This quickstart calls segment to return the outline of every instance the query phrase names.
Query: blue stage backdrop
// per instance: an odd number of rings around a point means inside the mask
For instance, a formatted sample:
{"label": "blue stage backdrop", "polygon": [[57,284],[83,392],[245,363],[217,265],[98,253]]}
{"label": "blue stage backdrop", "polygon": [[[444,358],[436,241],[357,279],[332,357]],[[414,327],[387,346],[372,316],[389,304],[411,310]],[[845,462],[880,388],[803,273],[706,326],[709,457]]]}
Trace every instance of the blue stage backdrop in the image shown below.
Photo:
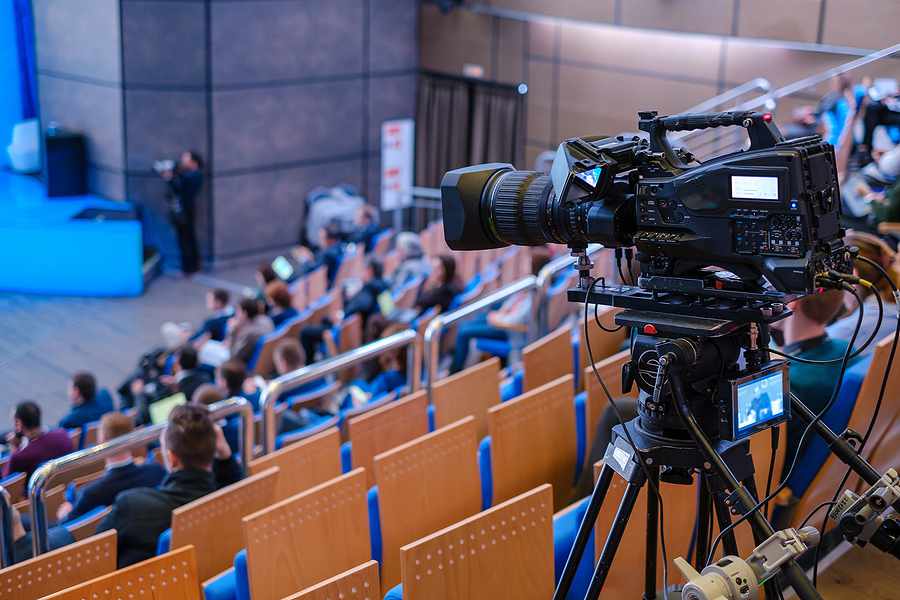
{"label": "blue stage backdrop", "polygon": [[20,87],[20,68],[16,22],[15,16],[16,12],[12,2],[0,2],[0,88],[2,92],[0,96],[0,167],[6,166],[8,162],[6,147],[10,141],[12,127],[18,122],[22,120],[24,115]]}

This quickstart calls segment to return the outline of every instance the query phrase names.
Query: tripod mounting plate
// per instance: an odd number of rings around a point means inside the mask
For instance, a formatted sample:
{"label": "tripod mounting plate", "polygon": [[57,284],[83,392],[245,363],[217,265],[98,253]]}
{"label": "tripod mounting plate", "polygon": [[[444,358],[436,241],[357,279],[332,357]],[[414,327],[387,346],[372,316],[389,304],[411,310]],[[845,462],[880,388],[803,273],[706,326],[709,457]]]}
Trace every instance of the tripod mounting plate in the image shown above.
{"label": "tripod mounting plate", "polygon": [[649,333],[645,328],[650,325],[660,336],[678,336],[687,335],[701,337],[717,337],[733,333],[745,325],[735,321],[720,319],[715,319],[639,310],[627,309],[615,315],[615,322],[620,325],[631,327],[643,333]]}

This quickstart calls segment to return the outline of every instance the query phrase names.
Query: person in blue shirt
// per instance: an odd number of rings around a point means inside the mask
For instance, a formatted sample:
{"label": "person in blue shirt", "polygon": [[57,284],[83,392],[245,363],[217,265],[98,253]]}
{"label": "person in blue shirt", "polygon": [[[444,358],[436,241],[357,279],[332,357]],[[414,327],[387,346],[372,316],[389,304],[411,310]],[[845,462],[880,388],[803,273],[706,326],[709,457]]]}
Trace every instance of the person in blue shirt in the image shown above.
{"label": "person in blue shirt", "polygon": [[292,297],[287,285],[281,281],[275,281],[266,286],[265,294],[267,299],[267,303],[271,308],[268,314],[276,329],[292,319],[298,316],[299,312],[292,305]]}
{"label": "person in blue shirt", "polygon": [[217,288],[207,293],[206,300],[207,307],[211,314],[203,323],[199,329],[189,338],[191,342],[195,342],[198,346],[210,339],[221,342],[225,339],[228,319],[232,316],[234,311],[229,305],[230,295],[226,289]]}
{"label": "person in blue shirt", "polygon": [[90,372],[76,372],[70,382],[68,392],[71,403],[70,412],[59,421],[59,428],[74,429],[79,428],[88,423],[99,420],[104,414],[113,410],[111,397],[106,393],[98,393],[96,379]]}
{"label": "person in blue shirt", "polygon": [[354,224],[357,229],[348,236],[348,241],[354,243],[363,245],[366,253],[372,252],[374,246],[375,238],[383,229],[378,222],[378,212],[377,208],[369,204],[364,204],[357,209],[354,220]]}
{"label": "person in blue shirt", "polygon": [[[66,502],[58,508],[57,517],[60,523],[71,521],[80,517],[96,508],[112,505],[117,495],[124,490],[141,487],[156,487],[164,479],[166,472],[162,465],[150,462],[139,465],[134,463],[131,452],[127,450],[106,459],[105,472],[102,477],[86,485],[76,496],[73,503]],[[100,444],[132,432],[134,428],[133,419],[124,414],[115,411],[102,416],[98,439]]]}
{"label": "person in blue shirt", "polygon": [[300,262],[299,270],[303,273],[309,273],[322,266],[327,268],[327,279],[329,289],[333,284],[343,257],[343,249],[341,243],[341,234],[336,228],[328,227],[322,227],[319,233],[319,249],[314,253],[305,247],[295,248],[295,256]]}

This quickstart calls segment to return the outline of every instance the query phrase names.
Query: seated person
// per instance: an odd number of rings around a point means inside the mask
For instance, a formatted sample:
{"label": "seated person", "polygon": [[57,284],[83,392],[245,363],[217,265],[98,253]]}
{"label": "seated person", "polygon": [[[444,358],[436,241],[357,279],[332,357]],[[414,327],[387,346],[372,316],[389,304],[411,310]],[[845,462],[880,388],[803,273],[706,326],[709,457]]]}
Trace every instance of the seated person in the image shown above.
{"label": "seated person", "polygon": [[107,394],[98,395],[96,381],[93,375],[87,372],[78,372],[73,375],[68,388],[68,393],[71,404],[70,412],[60,420],[59,427],[66,429],[77,429],[88,423],[99,420],[102,416],[114,409],[110,398]]}
{"label": "seated person", "polygon": [[303,274],[311,272],[322,266],[326,267],[328,288],[331,288],[334,282],[343,257],[343,249],[341,243],[341,235],[338,229],[333,227],[322,227],[319,231],[319,249],[314,253],[304,246],[296,247],[293,254],[298,263],[298,271]]}
{"label": "seated person", "polygon": [[265,289],[272,282],[281,281],[271,264],[267,262],[263,262],[257,268],[255,275],[255,279],[257,287],[255,299],[263,305],[261,309],[263,313],[267,314],[270,308],[266,303]]}
{"label": "seated person", "polygon": [[142,379],[138,378],[131,382],[131,391],[138,409],[136,419],[136,424],[143,425],[151,422],[150,405],[159,400],[182,392],[188,401],[198,386],[211,381],[211,375],[207,370],[200,368],[198,352],[192,345],[184,345],[177,349],[173,375],[164,375],[159,377],[159,385],[155,386],[153,395],[147,393],[145,383]]}
{"label": "seated person", "polygon": [[[837,339],[830,337],[825,327],[840,310],[843,302],[842,292],[836,290],[828,290],[822,293],[806,296],[787,305],[794,312],[790,317],[773,323],[771,328],[773,340],[781,346],[784,353],[806,359],[821,361],[841,359],[847,350],[849,339]],[[795,395],[814,413],[822,411],[830,400],[839,378],[842,363],[838,360],[827,364],[805,364],[794,360],[789,363],[789,376],[791,392]],[[799,442],[806,425],[801,419],[792,419],[788,422],[787,451],[784,468],[788,469],[798,449]],[[853,364],[854,358],[848,361],[848,367]]]}
{"label": "seated person", "polygon": [[[877,269],[862,261],[856,261],[855,266],[855,274],[873,284],[882,301],[884,309],[881,324],[878,324],[879,315],[877,299],[868,286],[857,285],[856,290],[863,300],[863,319],[854,347],[859,348],[878,327],[873,343],[866,348],[862,355],[870,354],[874,349],[877,341],[895,332],[898,318],[897,308],[890,284],[885,281]],[[857,232],[848,232],[845,238],[845,243],[860,248],[860,256],[865,257],[882,266],[897,286],[898,282],[897,253],[882,240],[874,235]],[[839,340],[849,340],[856,327],[859,309],[856,299],[847,292],[845,303],[849,314],[828,326],[827,331],[830,337]]]}
{"label": "seated person", "polygon": [[230,357],[241,360],[246,364],[252,359],[256,344],[260,337],[272,332],[274,328],[272,321],[269,317],[261,313],[258,302],[254,299],[246,298],[239,303],[235,316],[229,321],[227,342],[230,352]]}
{"label": "seated person", "polygon": [[288,286],[283,282],[277,281],[271,283],[266,286],[266,298],[270,308],[268,315],[276,329],[286,322],[298,316],[298,312],[292,305],[292,298]]}
{"label": "seated person", "polygon": [[[20,512],[11,504],[9,493],[1,487],[0,492],[4,495],[7,503],[11,505],[11,520],[12,526],[11,530],[13,543],[13,564],[20,563],[33,557],[33,546],[32,533],[25,529]],[[47,539],[50,552],[75,542],[74,538],[66,528],[61,526],[53,526],[48,528]]]}
{"label": "seated person", "polygon": [[[367,372],[362,380],[356,380],[350,387],[348,396],[341,405],[342,409],[358,406],[377,400],[387,394],[397,391],[407,384],[407,348],[403,348],[383,353],[366,366]],[[384,338],[405,330],[407,326],[400,324],[379,324],[378,339]]]}
{"label": "seated person", "polygon": [[[279,343],[274,352],[273,359],[276,371],[279,376],[295,371],[303,367],[305,362],[304,352],[299,343],[293,339],[285,339]],[[331,416],[331,412],[323,405],[324,399],[312,405],[301,408],[299,412],[289,410],[284,412],[279,429],[279,433],[290,431],[313,424],[321,417]],[[321,386],[321,380],[316,380],[304,384],[288,393],[282,401],[290,402],[293,397],[305,394]]]}
{"label": "seated person", "polygon": [[416,279],[426,279],[431,270],[431,263],[425,255],[418,235],[411,232],[402,232],[397,235],[395,243],[395,249],[399,253],[401,261],[394,272],[390,282],[392,292],[397,293],[404,285]]}
{"label": "seated person", "polygon": [[[125,450],[106,459],[104,475],[88,484],[77,494],[74,505],[67,502],[61,505],[56,515],[60,523],[76,519],[98,507],[111,506],[120,492],[137,487],[155,487],[161,483],[166,474],[165,470],[161,465],[150,462],[138,465],[134,463],[131,451]],[[133,419],[121,413],[111,412],[102,417],[97,441],[101,444],[132,432],[134,428]]]}
{"label": "seated person", "polygon": [[[536,311],[532,311],[532,292],[524,291],[507,298],[498,310],[491,311],[470,321],[464,323],[458,328],[454,350],[454,356],[450,372],[455,373],[464,368],[472,340],[476,338],[484,338],[507,341],[511,332],[527,333],[529,322],[536,318]],[[536,276],[550,259],[549,253],[536,249],[531,254],[532,273]]]}
{"label": "seated person", "polygon": [[367,257],[366,262],[366,269],[364,275],[364,283],[358,291],[345,301],[343,311],[324,319],[321,324],[308,325],[301,330],[300,337],[307,364],[313,364],[318,349],[322,343],[324,332],[343,320],[355,314],[359,314],[361,318],[363,331],[365,331],[369,317],[376,313],[381,313],[377,297],[388,289],[388,283],[382,278],[383,266],[380,260],[374,257]]}
{"label": "seated person", "polygon": [[454,299],[462,290],[456,278],[456,262],[453,256],[444,254],[431,260],[431,272],[419,291],[415,302],[416,314],[420,315],[430,308],[437,306],[440,312],[446,312]]}
{"label": "seated person", "polygon": [[[238,468],[221,431],[211,420],[206,408],[192,404],[184,404],[172,409],[165,429],[160,436],[162,455],[168,474],[157,488],[145,487],[126,490],[117,496],[110,513],[98,526],[97,533],[115,528],[118,533],[118,567],[121,568],[155,556],[158,536],[171,526],[171,516],[174,509],[215,491],[218,486],[214,470],[230,475],[226,479],[239,479],[233,476]],[[231,463],[221,467],[213,463]],[[219,481],[220,485],[234,482]],[[218,458],[227,454],[227,459]]]}
{"label": "seated person", "polygon": [[260,390],[258,390],[252,380],[247,379],[246,366],[242,361],[236,359],[232,359],[225,362],[216,369],[215,384],[218,388],[225,391],[227,397],[232,397],[239,396],[248,400],[252,404],[255,413],[259,411]]}
{"label": "seated person", "polygon": [[227,290],[220,288],[207,292],[206,305],[211,314],[203,323],[199,329],[188,339],[199,347],[209,339],[221,342],[225,339],[228,320],[233,316],[233,310],[229,305],[230,295]]}
{"label": "seated person", "polygon": [[55,429],[45,432],[41,426],[41,409],[35,402],[25,401],[17,405],[14,414],[14,430],[7,435],[6,441],[13,452],[3,470],[3,477],[16,472],[25,473],[27,481],[38,466],[45,462],[65,455],[74,451],[69,433],[63,429]]}
{"label": "seated person", "polygon": [[378,222],[378,209],[372,205],[364,204],[357,209],[354,219],[354,223],[356,230],[348,236],[348,241],[363,246],[366,253],[373,251],[375,238],[382,230]]}

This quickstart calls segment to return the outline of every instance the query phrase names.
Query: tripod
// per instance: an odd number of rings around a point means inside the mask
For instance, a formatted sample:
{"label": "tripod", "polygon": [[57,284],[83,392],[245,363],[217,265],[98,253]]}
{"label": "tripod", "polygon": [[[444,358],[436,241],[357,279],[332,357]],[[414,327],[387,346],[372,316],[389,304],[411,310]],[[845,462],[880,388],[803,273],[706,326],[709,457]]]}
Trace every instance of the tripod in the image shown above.
{"label": "tripod", "polygon": [[[676,483],[685,483],[691,472],[700,473],[707,485],[700,485],[698,525],[694,548],[698,568],[705,564],[709,515],[713,510],[720,529],[730,525],[730,508],[743,514],[756,504],[756,491],[748,440],[723,441],[714,445],[704,430],[711,431],[718,414],[699,422],[694,409],[709,404],[708,386],[725,372],[736,372],[736,361],[750,328],[734,322],[665,317],[653,320],[653,314],[626,311],[617,316],[617,322],[638,327],[638,331],[661,333],[663,338],[638,336],[632,347],[632,362],[623,374],[623,389],[627,390],[636,378],[643,389],[637,418],[613,428],[613,438],[605,453],[604,463],[553,599],[564,600],[567,596],[590,535],[614,476],[621,476],[627,484],[591,579],[585,598],[595,600],[599,597],[642,487],[648,484],[645,559],[644,600],[656,599],[656,570],[659,500],[656,494],[660,480],[669,477]],[[782,568],[782,573],[802,600],[821,598],[794,560],[790,560]],[[762,513],[754,512],[747,517],[756,543],[761,543],[775,532]],[[641,365],[650,348],[654,348],[657,366],[656,379],[648,381]],[[756,368],[765,351],[751,341],[752,350],[745,352],[750,369]],[[732,531],[723,538],[726,553],[737,554],[737,545]],[[775,599],[776,582],[771,581],[765,585]],[[668,334],[691,337],[667,338]]]}

